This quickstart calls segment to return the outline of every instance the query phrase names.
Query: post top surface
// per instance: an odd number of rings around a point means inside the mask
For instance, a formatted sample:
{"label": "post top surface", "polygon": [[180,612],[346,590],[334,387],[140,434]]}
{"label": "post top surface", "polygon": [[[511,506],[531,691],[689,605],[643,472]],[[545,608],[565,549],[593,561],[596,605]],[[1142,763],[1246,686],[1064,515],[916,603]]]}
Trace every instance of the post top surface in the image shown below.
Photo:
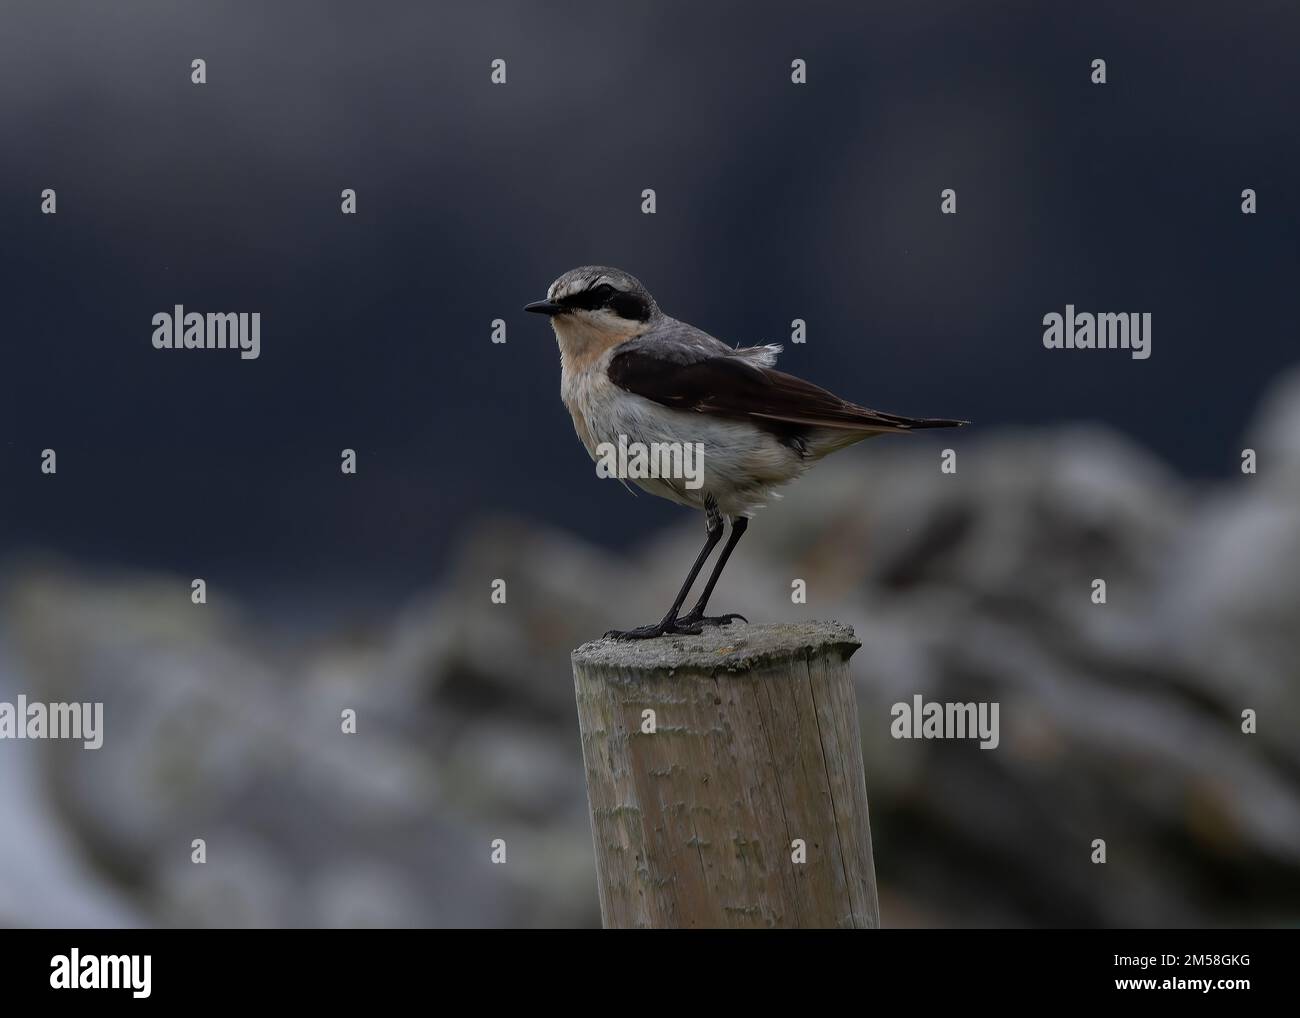
{"label": "post top surface", "polygon": [[583,644],[572,653],[572,660],[576,663],[648,672],[688,668],[693,669],[738,671],[766,661],[790,659],[835,646],[840,646],[846,659],[860,646],[851,626],[833,621],[806,622],[757,625],[737,622],[726,626],[707,626],[700,635],[674,635],[645,640],[618,640],[603,638]]}

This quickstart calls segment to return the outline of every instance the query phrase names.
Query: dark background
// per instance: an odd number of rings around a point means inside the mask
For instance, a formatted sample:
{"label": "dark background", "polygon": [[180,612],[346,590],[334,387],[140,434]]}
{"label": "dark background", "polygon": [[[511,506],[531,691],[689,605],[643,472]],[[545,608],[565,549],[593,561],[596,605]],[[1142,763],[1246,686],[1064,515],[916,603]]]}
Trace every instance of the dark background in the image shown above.
{"label": "dark background", "polygon": [[[911,414],[971,417],[979,430],[1089,418],[1109,423],[1197,478],[1236,472],[1242,430],[1267,381],[1296,358],[1298,12],[1294,4],[642,4],[4,3],[0,6],[0,268],[4,278],[0,554],[46,549],[87,564],[217,575],[252,598],[329,583],[361,595],[399,596],[430,581],[474,516],[517,511],[619,547],[679,516],[677,508],[597,482],[558,397],[559,359],[548,327],[520,310],[566,268],[593,261],[638,274],[666,310],[731,342],[787,341],[783,365],[869,405]],[[1154,356],[1043,350],[1041,317],[1069,303],[1083,310],[1152,312]],[[262,312],[262,356],[153,350],[151,316],[180,302],[189,310]],[[359,475],[339,474],[339,449],[358,450]],[[807,346],[787,344],[793,317],[808,320]],[[58,477],[39,474],[42,448],[58,450]],[[942,188],[957,189],[959,215],[939,215]],[[342,188],[358,191],[359,215],[339,214]],[[1108,61],[1108,85],[1089,83],[1092,58]],[[1259,215],[1240,214],[1244,187],[1259,192]],[[808,61],[808,85],[790,84],[792,58]],[[58,215],[39,213],[44,187],[58,190]],[[208,84],[190,84],[190,60],[207,60]],[[508,321],[508,344],[489,343],[491,320]],[[507,60],[508,84],[490,84],[490,61]],[[658,191],[658,214],[640,213],[642,188]]]}

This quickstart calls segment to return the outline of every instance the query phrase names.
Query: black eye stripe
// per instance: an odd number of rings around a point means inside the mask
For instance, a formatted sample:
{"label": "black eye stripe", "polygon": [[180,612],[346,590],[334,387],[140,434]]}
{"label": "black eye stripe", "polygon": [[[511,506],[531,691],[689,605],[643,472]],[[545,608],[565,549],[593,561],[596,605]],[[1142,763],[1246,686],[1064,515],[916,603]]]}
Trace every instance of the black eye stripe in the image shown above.
{"label": "black eye stripe", "polygon": [[606,284],[599,287],[585,290],[567,296],[560,301],[564,306],[592,310],[605,306],[614,289]]}
{"label": "black eye stripe", "polygon": [[649,303],[639,294],[620,291],[607,283],[603,283],[598,286],[563,297],[557,302],[568,308],[592,310],[607,308],[622,318],[645,321],[649,318]]}
{"label": "black eye stripe", "polygon": [[610,303],[610,307],[621,317],[626,319],[645,320],[649,318],[649,306],[639,295],[627,293],[616,293]]}

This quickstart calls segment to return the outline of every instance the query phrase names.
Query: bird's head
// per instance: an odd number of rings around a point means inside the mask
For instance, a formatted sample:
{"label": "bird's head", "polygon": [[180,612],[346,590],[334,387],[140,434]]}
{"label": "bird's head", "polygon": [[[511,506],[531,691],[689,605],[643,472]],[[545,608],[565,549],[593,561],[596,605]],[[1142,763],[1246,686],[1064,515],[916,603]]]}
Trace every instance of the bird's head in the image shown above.
{"label": "bird's head", "polygon": [[546,299],[527,304],[524,310],[550,316],[558,337],[623,338],[642,332],[660,312],[652,296],[636,278],[621,270],[602,266],[584,266],[565,273],[549,286]]}

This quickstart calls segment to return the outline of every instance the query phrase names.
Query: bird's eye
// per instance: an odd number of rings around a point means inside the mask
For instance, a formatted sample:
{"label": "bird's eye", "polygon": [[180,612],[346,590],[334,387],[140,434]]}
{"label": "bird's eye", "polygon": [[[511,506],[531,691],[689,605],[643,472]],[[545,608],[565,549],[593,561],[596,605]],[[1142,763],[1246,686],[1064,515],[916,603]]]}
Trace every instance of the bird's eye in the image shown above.
{"label": "bird's eye", "polygon": [[594,288],[591,292],[592,296],[599,300],[602,304],[608,301],[616,292],[613,286],[607,283],[604,283]]}

